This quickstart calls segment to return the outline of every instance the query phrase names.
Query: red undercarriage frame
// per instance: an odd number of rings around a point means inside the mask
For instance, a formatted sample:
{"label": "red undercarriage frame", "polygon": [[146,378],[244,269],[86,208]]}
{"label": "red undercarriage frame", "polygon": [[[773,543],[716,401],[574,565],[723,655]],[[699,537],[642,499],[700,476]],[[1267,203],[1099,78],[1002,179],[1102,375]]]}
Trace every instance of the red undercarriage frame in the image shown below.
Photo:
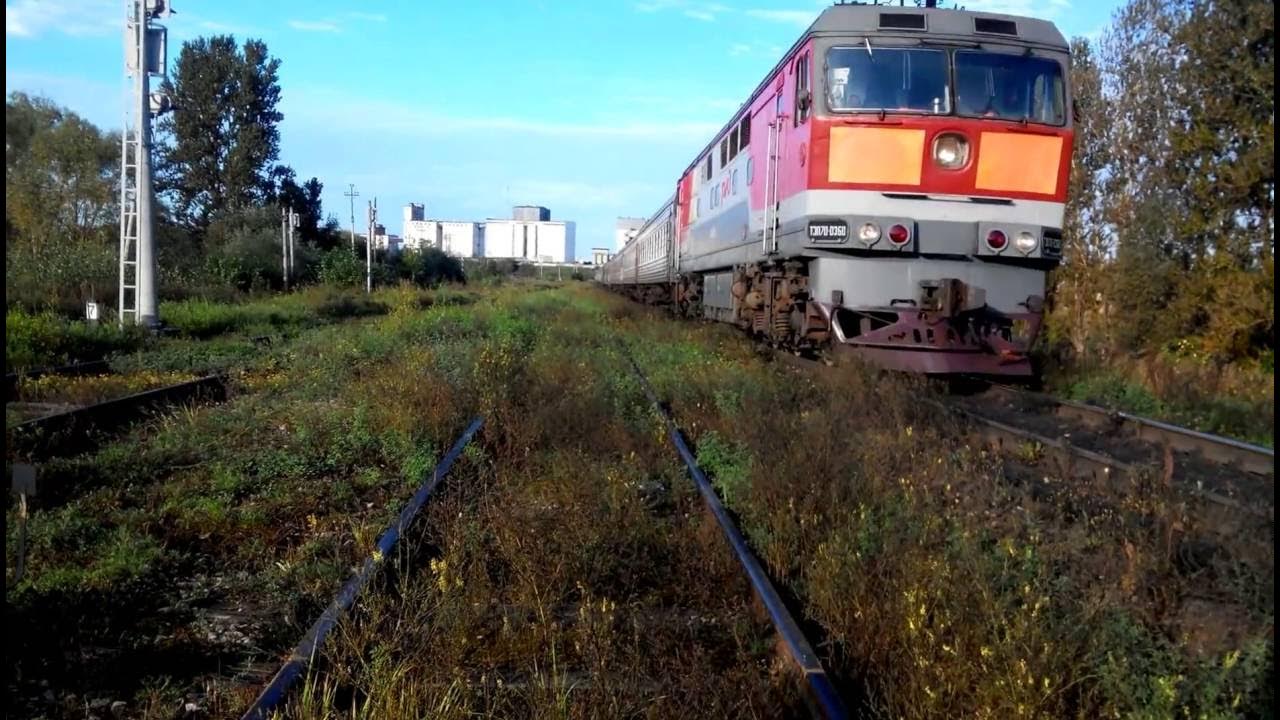
{"label": "red undercarriage frame", "polygon": [[1042,313],[999,313],[989,310],[971,311],[949,317],[926,311],[880,308],[866,311],[836,308],[837,322],[843,317],[873,316],[882,324],[887,316],[896,316],[896,320],[877,328],[851,335],[847,331],[842,345],[867,361],[889,369],[928,374],[962,374],[1029,377],[1033,372],[1028,352],[1039,331],[1042,320]]}

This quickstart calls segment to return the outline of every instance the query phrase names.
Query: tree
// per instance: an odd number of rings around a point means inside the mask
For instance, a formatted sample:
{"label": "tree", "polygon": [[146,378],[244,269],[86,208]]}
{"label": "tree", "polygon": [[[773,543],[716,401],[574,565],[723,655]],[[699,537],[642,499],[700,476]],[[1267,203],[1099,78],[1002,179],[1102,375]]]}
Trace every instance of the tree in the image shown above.
{"label": "tree", "polygon": [[1105,268],[1112,245],[1103,210],[1106,194],[1106,169],[1111,160],[1108,119],[1109,111],[1103,96],[1102,75],[1094,50],[1088,40],[1076,37],[1071,44],[1071,82],[1075,114],[1073,157],[1064,226],[1063,264],[1055,273],[1054,314],[1051,327],[1063,332],[1077,355],[1082,355],[1091,344],[1090,333],[1101,318],[1104,307],[1096,299],[1100,289],[1096,284]]}
{"label": "tree", "polygon": [[282,206],[290,209],[299,214],[299,236],[302,241],[314,246],[321,246],[322,228],[321,224],[322,212],[321,196],[323,185],[315,176],[300,186],[296,183],[294,171],[286,166],[279,166],[275,172],[279,183],[275,201]]}
{"label": "tree", "polygon": [[6,102],[6,218],[12,238],[33,253],[47,243],[67,243],[101,238],[104,227],[113,226],[118,210],[119,139],[117,135],[104,133],[87,121],[45,99],[14,93]]}
{"label": "tree", "polygon": [[1202,255],[1210,251],[1229,255],[1239,266],[1251,266],[1257,257],[1269,258],[1274,237],[1274,4],[1255,0],[1194,0],[1175,36],[1186,52],[1179,69],[1188,121],[1171,129],[1174,179],[1191,209],[1181,227],[1182,234],[1196,239]]}
{"label": "tree", "polygon": [[248,39],[239,50],[232,36],[217,36],[185,42],[174,68],[170,90],[177,111],[164,117],[159,126],[157,189],[170,197],[179,220],[193,229],[204,231],[218,213],[232,209],[240,209],[265,202],[275,194],[277,184],[271,174],[279,153],[279,123],[283,116],[276,110],[281,94],[278,78],[279,60],[269,57],[265,42]]}

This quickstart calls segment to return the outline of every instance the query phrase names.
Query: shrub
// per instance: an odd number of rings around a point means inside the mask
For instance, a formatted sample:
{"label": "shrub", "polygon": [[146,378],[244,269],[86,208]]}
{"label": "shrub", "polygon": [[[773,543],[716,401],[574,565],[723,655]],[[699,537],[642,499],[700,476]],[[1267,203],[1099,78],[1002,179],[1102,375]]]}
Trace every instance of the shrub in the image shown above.
{"label": "shrub", "polygon": [[320,256],[318,279],[324,284],[338,286],[356,286],[364,279],[364,263],[347,249],[343,248],[337,248],[326,252]]}
{"label": "shrub", "polygon": [[29,368],[100,359],[113,352],[132,349],[141,345],[145,338],[145,331],[135,326],[129,326],[122,330],[112,324],[93,325],[82,321],[70,321],[49,311],[33,314],[18,310],[9,310],[6,314],[6,369]]}

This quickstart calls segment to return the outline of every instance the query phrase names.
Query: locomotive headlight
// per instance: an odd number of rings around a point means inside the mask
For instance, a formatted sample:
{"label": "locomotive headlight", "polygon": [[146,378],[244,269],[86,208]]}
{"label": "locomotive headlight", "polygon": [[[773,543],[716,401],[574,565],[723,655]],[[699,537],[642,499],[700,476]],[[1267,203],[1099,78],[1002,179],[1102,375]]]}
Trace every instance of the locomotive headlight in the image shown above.
{"label": "locomotive headlight", "polygon": [[963,136],[953,133],[944,133],[935,138],[933,145],[933,156],[936,164],[940,167],[946,169],[957,169],[962,167],[967,163],[969,155],[969,144]]}
{"label": "locomotive headlight", "polygon": [[1026,231],[1021,231],[1015,239],[1015,248],[1026,256],[1035,250],[1038,244],[1038,240],[1034,234]]}
{"label": "locomotive headlight", "polygon": [[858,236],[860,241],[869,246],[874,244],[881,238],[881,231],[878,225],[874,223],[868,222],[859,227]]}

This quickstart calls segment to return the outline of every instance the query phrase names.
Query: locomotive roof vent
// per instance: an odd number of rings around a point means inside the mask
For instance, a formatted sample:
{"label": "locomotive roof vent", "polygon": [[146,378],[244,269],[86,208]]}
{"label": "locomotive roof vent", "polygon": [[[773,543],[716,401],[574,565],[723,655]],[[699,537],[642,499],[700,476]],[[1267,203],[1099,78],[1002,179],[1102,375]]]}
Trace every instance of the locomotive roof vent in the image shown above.
{"label": "locomotive roof vent", "polygon": [[974,28],[976,33],[998,34],[1003,35],[1014,36],[1018,35],[1016,22],[1009,20],[992,18],[974,17]]}
{"label": "locomotive roof vent", "polygon": [[904,13],[889,13],[883,12],[879,14],[879,29],[914,30],[920,30],[922,31],[926,29],[926,17],[924,14]]}

